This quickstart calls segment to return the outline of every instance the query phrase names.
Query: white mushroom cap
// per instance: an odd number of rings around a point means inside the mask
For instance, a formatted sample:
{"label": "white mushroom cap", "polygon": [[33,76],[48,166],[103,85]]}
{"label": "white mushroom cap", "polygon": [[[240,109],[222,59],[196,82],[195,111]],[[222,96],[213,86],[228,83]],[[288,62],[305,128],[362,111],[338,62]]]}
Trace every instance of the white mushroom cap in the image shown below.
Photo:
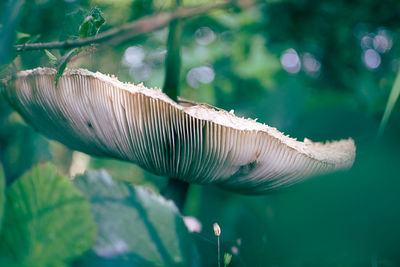
{"label": "white mushroom cap", "polygon": [[216,110],[200,104],[188,107],[176,103],[158,89],[149,89],[141,85],[120,82],[114,77],[82,69],[65,71],[55,88],[56,69],[38,68],[33,70],[19,72],[15,77],[7,81],[2,93],[31,125],[49,138],[57,140],[73,149],[97,156],[112,157],[136,163],[147,170],[156,174],[179,179],[192,183],[206,184],[215,183],[245,193],[259,193],[293,184],[309,177],[351,167],[355,157],[355,145],[352,139],[321,143],[314,143],[307,139],[301,142],[284,135],[276,129],[249,119],[243,119],[223,110]]}

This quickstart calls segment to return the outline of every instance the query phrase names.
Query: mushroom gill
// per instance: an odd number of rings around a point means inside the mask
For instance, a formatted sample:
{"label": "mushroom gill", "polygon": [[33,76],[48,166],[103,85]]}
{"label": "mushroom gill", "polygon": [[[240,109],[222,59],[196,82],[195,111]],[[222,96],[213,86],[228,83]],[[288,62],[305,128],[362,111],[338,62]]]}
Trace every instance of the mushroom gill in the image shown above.
{"label": "mushroom gill", "polygon": [[301,142],[286,136],[274,128],[250,119],[243,119],[223,110],[216,110],[201,104],[195,105],[180,105],[169,98],[158,89],[149,89],[143,86],[120,82],[114,77],[82,69],[65,71],[55,88],[56,69],[39,68],[20,72],[6,81],[2,93],[10,103],[34,128],[48,137],[56,140],[73,149],[97,156],[110,157],[132,162],[156,174],[179,179],[192,183],[206,184],[216,183],[228,188],[245,193],[254,194],[290,185],[309,177],[351,167],[355,157],[355,145],[352,139],[321,143],[315,143],[308,140]]}

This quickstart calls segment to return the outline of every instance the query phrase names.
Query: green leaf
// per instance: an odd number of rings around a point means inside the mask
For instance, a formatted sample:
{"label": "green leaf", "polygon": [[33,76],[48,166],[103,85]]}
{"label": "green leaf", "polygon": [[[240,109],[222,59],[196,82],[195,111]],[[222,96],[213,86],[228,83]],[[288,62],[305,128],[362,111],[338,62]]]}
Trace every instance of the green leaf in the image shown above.
{"label": "green leaf", "polygon": [[77,265],[84,266],[175,266],[192,266],[195,262],[196,250],[193,242],[174,203],[142,187],[133,187],[124,182],[112,179],[106,171],[89,171],[86,175],[79,177],[74,180],[76,186],[88,196],[94,216],[99,229],[98,235],[92,251]]}
{"label": "green leaf", "polygon": [[224,267],[228,266],[230,263],[232,258],[232,254],[228,253],[225,253],[224,256]]}
{"label": "green leaf", "polygon": [[34,43],[38,41],[40,39],[41,35],[42,34],[35,34],[37,35],[32,35],[30,36],[28,41],[26,42],[29,43]]}
{"label": "green leaf", "polygon": [[[100,28],[105,22],[105,20],[99,8],[92,8],[89,13],[85,18],[79,28],[79,36],[82,38],[93,36],[97,34]],[[58,82],[64,71],[68,63],[73,56],[78,54],[83,50],[80,48],[74,48],[68,52],[63,56],[57,60],[57,71],[55,85],[57,89]],[[50,58],[48,53],[51,52],[46,51],[47,56]]]}
{"label": "green leaf", "polygon": [[16,35],[16,39],[15,43],[18,44],[24,44],[33,43],[37,41],[41,36],[40,34],[33,35],[27,34],[29,33],[17,32]]}
{"label": "green leaf", "polygon": [[47,56],[49,60],[52,65],[56,65],[57,63],[57,57],[52,54],[51,52],[46,49],[45,50],[46,56]]}
{"label": "green leaf", "polygon": [[105,20],[99,8],[92,8],[88,15],[87,15],[82,23],[79,28],[79,35],[81,38],[85,38],[91,36],[93,36],[97,34],[100,28],[105,22]]}
{"label": "green leaf", "polygon": [[28,40],[30,36],[30,34],[22,32],[18,32],[17,30],[16,35],[16,42],[18,43],[23,41],[24,40]]}
{"label": "green leaf", "polygon": [[0,239],[0,263],[8,262],[8,264],[14,263],[19,266],[61,266],[81,255],[91,247],[93,243],[96,229],[87,199],[74,188],[71,180],[58,176],[54,167],[49,164],[37,166],[17,180],[7,189],[7,198],[3,228]]}
{"label": "green leaf", "polygon": [[79,52],[82,50],[79,48],[74,48],[58,59],[56,64],[57,66],[57,71],[55,85],[57,89],[57,87],[59,79],[62,75],[68,63],[72,57],[73,56],[79,54]]}
{"label": "green leaf", "polygon": [[386,126],[390,116],[399,97],[400,93],[400,70],[399,70],[389,96],[388,102],[387,102],[385,110],[381,120],[378,132],[378,137],[382,135]]}

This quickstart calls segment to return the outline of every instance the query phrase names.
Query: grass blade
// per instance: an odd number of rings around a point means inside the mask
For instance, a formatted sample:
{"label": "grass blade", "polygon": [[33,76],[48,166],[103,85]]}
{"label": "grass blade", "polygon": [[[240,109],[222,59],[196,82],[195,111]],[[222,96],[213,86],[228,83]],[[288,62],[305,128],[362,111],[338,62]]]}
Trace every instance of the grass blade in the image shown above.
{"label": "grass blade", "polygon": [[398,72],[390,94],[388,99],[384,113],[381,120],[378,132],[378,137],[382,136],[388,122],[390,116],[399,97],[400,93],[400,69]]}

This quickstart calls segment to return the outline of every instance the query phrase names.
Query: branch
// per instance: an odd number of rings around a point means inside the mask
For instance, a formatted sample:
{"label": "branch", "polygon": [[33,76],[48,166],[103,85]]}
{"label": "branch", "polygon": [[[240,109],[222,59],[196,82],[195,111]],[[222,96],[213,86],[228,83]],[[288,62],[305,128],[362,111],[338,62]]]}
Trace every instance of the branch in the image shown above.
{"label": "branch", "polygon": [[227,2],[210,5],[202,5],[190,7],[181,7],[169,12],[161,12],[153,15],[147,16],[130,23],[124,24],[117,28],[111,29],[95,36],[81,39],[59,42],[37,43],[17,45],[14,47],[17,52],[48,49],[64,49],[87,46],[100,43],[111,42],[115,44],[123,42],[142,34],[150,32],[154,30],[165,26],[175,19],[180,19],[192,17],[204,14],[211,10],[227,8],[237,6],[240,1],[229,1]]}

